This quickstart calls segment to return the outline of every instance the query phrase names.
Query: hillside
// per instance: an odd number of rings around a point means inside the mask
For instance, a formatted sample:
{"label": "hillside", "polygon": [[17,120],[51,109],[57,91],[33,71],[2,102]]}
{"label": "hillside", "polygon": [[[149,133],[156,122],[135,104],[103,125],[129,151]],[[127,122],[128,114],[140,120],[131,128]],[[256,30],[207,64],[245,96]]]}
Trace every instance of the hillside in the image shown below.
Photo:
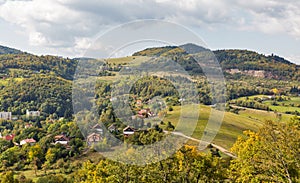
{"label": "hillside", "polygon": [[3,46],[0,45],[0,55],[3,54],[19,54],[24,53],[22,51],[15,49]]}
{"label": "hillside", "polygon": [[[1,46],[2,49],[6,50],[5,53],[17,53],[15,54],[4,54],[0,55],[0,76],[1,102],[0,109],[4,111],[10,110],[16,115],[24,114],[24,110],[29,109],[34,109],[43,111],[45,115],[55,113],[60,116],[64,115],[66,111],[71,111],[71,95],[71,81],[79,60],[84,61],[89,59],[85,58],[72,59],[53,56],[38,56],[26,53],[13,49]],[[227,79],[227,100],[234,99],[241,97],[262,94],[272,94],[271,89],[277,88],[284,93],[289,92],[292,88],[296,86],[299,79],[299,67],[278,56],[266,56],[253,52],[245,50],[219,50],[214,52],[224,70],[226,71],[225,76]],[[100,72],[99,79],[103,81],[113,81],[120,70],[123,66],[130,62],[144,62],[151,65],[151,61],[149,61],[149,56],[153,56],[157,57],[162,56],[173,59],[184,67],[190,74],[201,77],[196,77],[200,95],[200,101],[205,104],[210,104],[211,100],[207,84],[202,78],[202,70],[191,56],[178,47],[168,46],[169,47],[150,48],[137,52],[131,57],[120,58],[116,59],[108,59],[105,72]],[[188,49],[190,53],[196,54],[208,52],[208,50],[193,44],[181,45],[181,48]],[[154,90],[145,86],[145,90],[136,92],[136,94],[151,97],[147,93]],[[256,79],[250,79],[256,71],[256,77],[264,76],[264,78]],[[167,96],[167,93],[155,89],[156,93],[161,93]],[[263,72],[270,72],[271,74],[265,76]],[[44,86],[39,84],[44,82]],[[68,102],[58,102],[68,100]],[[255,72],[249,70],[256,70]]]}
{"label": "hillside", "polygon": [[[271,149],[289,143],[293,149],[282,148],[289,158],[299,154],[299,141],[292,141],[300,138],[299,126],[283,126],[287,124],[298,124],[300,107],[300,89],[298,80],[288,80],[288,78],[297,78],[298,67],[277,56],[266,56],[244,50],[220,50],[215,53],[226,72],[226,90],[218,83],[208,82],[192,56],[207,56],[210,50],[191,44],[187,44],[180,47],[150,48],[136,53],[132,56],[106,59],[97,73],[93,70],[100,60],[87,58],[70,59],[52,56],[38,56],[25,53],[0,55],[0,111],[12,112],[12,119],[0,119],[0,126],[0,160],[0,181],[5,182],[18,178],[22,182],[62,182],[104,182],[123,182],[143,180],[149,182],[231,182],[233,177],[228,177],[228,172],[233,171],[230,167],[244,155],[249,156],[252,168],[253,158],[260,154],[258,165],[262,164],[261,159],[265,160],[264,164],[277,160],[269,156],[271,152],[277,157],[276,150]],[[165,68],[173,68],[168,59],[173,59],[192,75],[190,79],[176,71],[167,76]],[[216,91],[220,100],[213,100],[223,102],[226,97],[227,102],[223,118],[217,119],[213,118],[221,115],[221,104],[212,102],[212,84],[222,91]],[[167,140],[166,145],[160,145],[155,151],[163,153],[138,154],[140,148],[163,140]],[[164,156],[177,145],[183,146],[173,155],[156,163],[150,164],[157,154]],[[139,78],[131,76],[135,68],[153,68],[146,76]],[[83,77],[73,77],[77,64],[81,60],[87,68],[80,70]],[[72,78],[79,80],[80,86],[75,98],[72,98]],[[116,159],[105,158],[101,155],[114,154],[119,145],[125,148]],[[116,161],[124,157],[126,162],[148,162],[146,166],[133,166]],[[267,76],[258,74],[253,77],[251,69],[263,69],[271,74]],[[40,111],[39,117],[25,115],[27,110]],[[194,117],[196,127],[189,136],[188,132]],[[266,138],[274,138],[273,134],[281,140],[270,144]],[[197,99],[201,104],[199,109],[189,104]],[[196,149],[201,139],[206,145],[203,150]],[[76,117],[73,114],[72,103],[76,103],[75,111],[82,109]],[[95,87],[88,82],[86,75],[96,82]],[[180,95],[185,91],[192,91],[194,95]],[[128,90],[124,91],[130,81],[135,81]],[[187,140],[186,144],[178,144],[177,140]],[[167,136],[174,137],[177,141],[168,141]],[[249,67],[256,62],[261,68]],[[218,128],[219,123],[220,127],[214,137],[214,129]],[[96,90],[86,89],[87,84]],[[174,78],[179,83],[171,83]],[[213,135],[211,139],[202,137]],[[251,154],[263,149],[261,153]],[[197,117],[192,114],[199,111]],[[292,72],[289,76],[286,69]],[[259,139],[267,140],[258,143]],[[187,54],[182,48],[189,50]],[[251,142],[243,141],[250,138]],[[121,96],[121,102],[116,99]],[[166,175],[171,176],[163,180]],[[128,99],[122,100],[125,95]],[[242,133],[248,130],[253,132]],[[290,166],[294,168],[293,161]],[[294,169],[299,171],[299,166]],[[186,177],[186,181],[181,177]]]}
{"label": "hillside", "polygon": [[[256,52],[245,50],[239,50],[221,50],[213,51],[222,68],[225,73],[232,76],[237,75],[252,76],[260,78],[276,79],[283,80],[300,80],[300,67],[278,56],[274,55],[267,56]],[[134,53],[133,56],[162,56],[166,57],[171,58],[176,62],[182,65],[191,74],[197,75],[201,73],[201,68],[196,69],[198,64],[196,63],[191,54],[201,54],[207,51],[207,49],[191,44],[187,44],[177,47],[171,46],[154,48],[150,48]],[[189,54],[183,50],[188,50]]]}
{"label": "hillside", "polygon": [[[77,60],[52,56],[38,56],[30,54],[24,53],[19,54],[6,54],[0,55],[0,72],[2,77],[17,77],[12,75],[12,71],[19,70],[21,72],[15,73],[20,77],[29,77],[30,74],[35,73],[41,73],[45,74],[49,73],[53,73],[56,75],[66,79],[71,80],[73,77],[77,63]],[[25,71],[27,72],[25,75]]]}

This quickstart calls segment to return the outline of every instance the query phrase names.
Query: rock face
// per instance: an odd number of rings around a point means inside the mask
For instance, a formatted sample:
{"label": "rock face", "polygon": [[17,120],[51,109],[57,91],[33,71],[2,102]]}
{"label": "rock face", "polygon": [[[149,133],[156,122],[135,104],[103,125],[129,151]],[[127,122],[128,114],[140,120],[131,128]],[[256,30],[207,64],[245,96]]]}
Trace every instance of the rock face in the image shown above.
{"label": "rock face", "polygon": [[244,70],[234,69],[229,69],[225,71],[228,73],[233,74],[237,74],[239,73],[245,75],[252,76],[260,78],[278,78],[270,72],[269,72],[262,70],[246,70],[242,71]]}

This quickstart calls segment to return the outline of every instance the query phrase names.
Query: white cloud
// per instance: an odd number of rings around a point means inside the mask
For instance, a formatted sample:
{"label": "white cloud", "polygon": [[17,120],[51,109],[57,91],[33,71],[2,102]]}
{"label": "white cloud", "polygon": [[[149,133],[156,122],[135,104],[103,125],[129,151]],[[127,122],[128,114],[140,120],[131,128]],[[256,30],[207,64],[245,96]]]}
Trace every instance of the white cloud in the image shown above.
{"label": "white cloud", "polygon": [[268,34],[285,33],[300,39],[300,3],[296,0],[289,0],[285,1],[277,0],[213,0],[180,0],[176,1],[166,0],[147,0],[133,1],[125,0],[117,1],[91,0],[87,1],[77,0],[43,0],[21,1],[10,1],[0,0],[0,17],[6,21],[20,26],[27,34],[30,45],[39,46],[56,49],[61,49],[61,52],[75,53],[79,53],[87,47],[94,35],[110,26],[138,19],[159,19],[168,20],[188,26],[192,26],[203,27],[207,29],[218,29],[226,27],[230,29],[260,31]]}

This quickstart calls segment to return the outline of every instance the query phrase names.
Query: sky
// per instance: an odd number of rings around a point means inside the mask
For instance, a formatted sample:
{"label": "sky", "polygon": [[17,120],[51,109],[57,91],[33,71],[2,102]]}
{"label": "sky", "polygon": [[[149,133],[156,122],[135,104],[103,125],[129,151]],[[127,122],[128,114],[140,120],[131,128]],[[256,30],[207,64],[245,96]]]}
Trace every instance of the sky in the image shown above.
{"label": "sky", "polygon": [[210,49],[246,49],[269,55],[273,53],[283,57],[293,62],[300,64],[300,0],[193,0],[139,0],[135,1],[131,0],[102,0],[0,0],[0,45],[8,46],[39,55],[55,55],[67,57],[81,57],[97,37],[117,26],[131,21],[147,19],[154,19],[172,22],[183,26],[192,31],[203,40]]}

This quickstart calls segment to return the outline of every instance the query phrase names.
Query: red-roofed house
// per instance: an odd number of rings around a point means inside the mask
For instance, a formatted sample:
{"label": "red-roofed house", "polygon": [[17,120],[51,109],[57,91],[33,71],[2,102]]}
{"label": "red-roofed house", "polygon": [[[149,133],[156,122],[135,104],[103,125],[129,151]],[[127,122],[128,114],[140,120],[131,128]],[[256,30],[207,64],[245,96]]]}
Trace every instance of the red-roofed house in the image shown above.
{"label": "red-roofed house", "polygon": [[10,134],[10,135],[3,136],[3,139],[8,141],[12,141],[15,136],[14,134]]}

